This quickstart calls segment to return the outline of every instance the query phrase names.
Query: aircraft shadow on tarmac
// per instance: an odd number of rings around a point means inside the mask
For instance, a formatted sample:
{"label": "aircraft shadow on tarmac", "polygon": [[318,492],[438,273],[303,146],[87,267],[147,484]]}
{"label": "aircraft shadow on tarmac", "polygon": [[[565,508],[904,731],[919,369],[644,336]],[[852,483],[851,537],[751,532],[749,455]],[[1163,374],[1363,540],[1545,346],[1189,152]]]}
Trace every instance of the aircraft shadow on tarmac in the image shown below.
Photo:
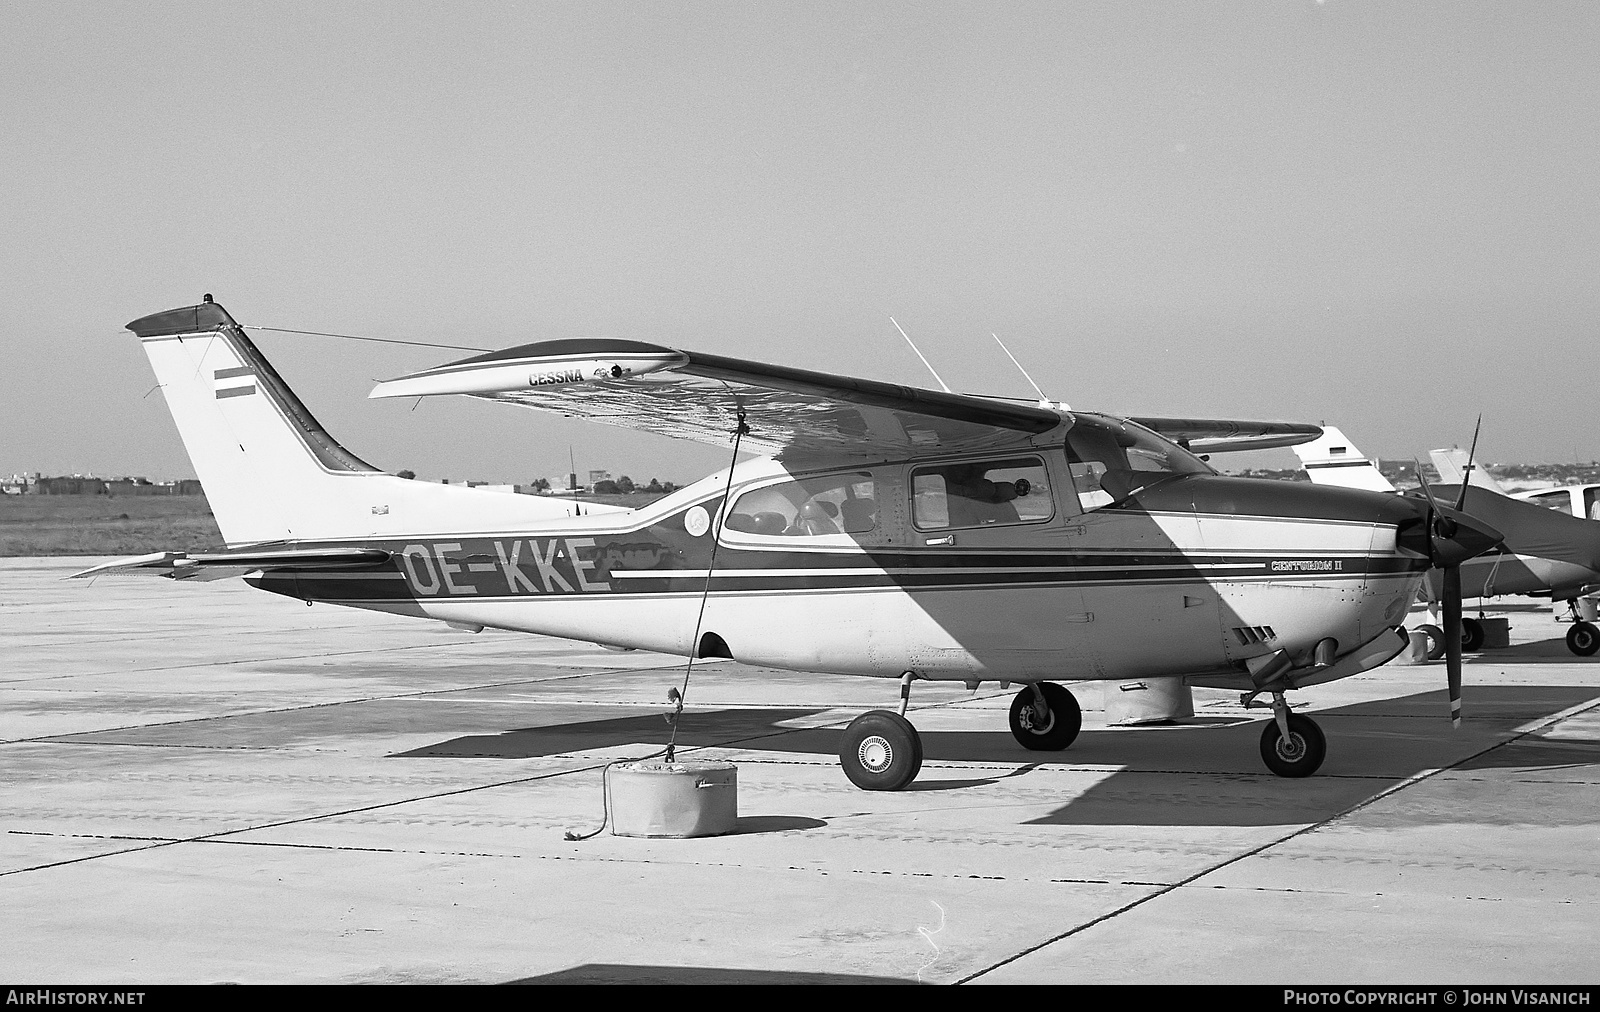
{"label": "aircraft shadow on tarmac", "polygon": [[[941,779],[938,770],[926,766],[913,791],[975,790],[1052,766],[1107,766],[1115,770],[1034,825],[1275,825],[1320,821],[1426,769],[1563,768],[1600,765],[1600,742],[1535,739],[1488,751],[1512,729],[1595,699],[1600,690],[1578,686],[1468,686],[1464,731],[1452,732],[1443,690],[1313,712],[1329,738],[1329,759],[1318,776],[1305,781],[1272,777],[1259,763],[1259,742],[1264,720],[1216,722],[1204,720],[1151,728],[1086,730],[1068,750],[1058,753],[1027,752],[1006,731],[922,731],[925,761],[1016,766],[990,776]],[[530,758],[633,745],[644,755],[666,744],[671,729],[658,712],[465,736],[397,754],[395,758]],[[681,717],[679,748],[710,747],[837,756],[842,728],[791,728],[781,724],[826,712],[815,708],[688,710]]]}
{"label": "aircraft shadow on tarmac", "polygon": [[655,965],[585,964],[579,966],[538,976],[513,980],[506,983],[524,985],[569,984],[851,984],[914,985],[919,982],[910,979],[838,973],[780,971],[709,967],[688,967]]}
{"label": "aircraft shadow on tarmac", "polygon": [[[1600,654],[1593,657],[1581,657],[1574,654],[1567,645],[1564,632],[1561,636],[1492,649],[1476,655],[1468,655],[1463,658],[1466,664],[1493,664],[1498,662],[1517,663],[1584,665],[1600,662]],[[1434,664],[1442,670],[1443,662],[1437,660]]]}

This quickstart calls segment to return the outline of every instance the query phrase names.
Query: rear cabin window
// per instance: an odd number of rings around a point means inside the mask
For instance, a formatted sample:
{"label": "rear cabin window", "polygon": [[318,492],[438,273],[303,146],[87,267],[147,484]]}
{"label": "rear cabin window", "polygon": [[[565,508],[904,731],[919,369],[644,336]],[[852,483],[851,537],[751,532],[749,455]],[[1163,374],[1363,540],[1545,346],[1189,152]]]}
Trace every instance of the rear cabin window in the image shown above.
{"label": "rear cabin window", "polygon": [[912,482],[914,523],[919,530],[932,530],[1039,522],[1050,519],[1054,511],[1047,473],[1042,462],[1034,458],[1015,458],[999,460],[955,463],[919,468],[913,472]]}
{"label": "rear cabin window", "polygon": [[725,522],[727,530],[778,537],[798,538],[867,533],[876,529],[878,509],[875,482],[869,472],[846,473],[791,481],[752,490],[737,499]]}

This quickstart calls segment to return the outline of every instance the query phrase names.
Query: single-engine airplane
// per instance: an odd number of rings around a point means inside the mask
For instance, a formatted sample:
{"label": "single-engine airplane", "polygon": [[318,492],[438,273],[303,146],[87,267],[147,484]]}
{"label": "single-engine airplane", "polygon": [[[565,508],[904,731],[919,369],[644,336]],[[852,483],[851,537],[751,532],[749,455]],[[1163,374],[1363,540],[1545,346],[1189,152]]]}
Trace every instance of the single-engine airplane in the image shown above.
{"label": "single-engine airplane", "polygon": [[[901,790],[921,769],[922,740],[904,715],[914,679],[1022,684],[1009,709],[1010,732],[1025,749],[1064,750],[1080,732],[1080,707],[1069,690],[1052,681],[1170,677],[1272,699],[1259,750],[1270,771],[1291,778],[1315,773],[1327,750],[1316,722],[1289,709],[1287,692],[1370,670],[1406,646],[1396,631],[1429,566],[1454,567],[1500,540],[1499,532],[1455,509],[1380,494],[1221,476],[1195,454],[1290,444],[1318,435],[1318,425],[1113,416],[901,386],[617,339],[554,340],[487,353],[379,384],[373,398],[466,394],[733,448],[731,467],[637,510],[423,483],[384,473],[343,448],[316,421],[228,313],[207,296],[204,303],[147,316],[128,324],[145,348],[228,547],[213,553],[164,552],[94,567],[79,576],[115,571],[202,580],[241,574],[252,586],[299,599],[699,657],[724,657],[783,668],[901,679],[900,710],[871,710],[848,725],[839,757],[849,779],[864,789]],[[1459,698],[1459,650],[1449,676],[1452,707]]]}
{"label": "single-engine airplane", "polygon": [[[1549,597],[1553,603],[1567,602],[1574,620],[1565,638],[1570,651],[1584,657],[1600,651],[1600,629],[1580,617],[1576,599],[1600,589],[1600,522],[1584,518],[1584,510],[1573,516],[1573,504],[1583,504],[1586,486],[1509,494],[1472,459],[1469,450],[1430,450],[1430,457],[1445,482],[1431,490],[1450,501],[1464,503],[1470,513],[1502,532],[1504,543],[1463,563],[1460,568],[1463,597],[1474,600],[1510,595]],[[1310,479],[1317,484],[1399,493],[1393,485],[1336,427],[1326,426],[1322,437],[1293,447]],[[1462,619],[1463,648],[1471,652],[1483,646],[1484,633],[1478,621]],[[1442,571],[1428,574],[1425,588],[1435,619],[1444,595]],[[1432,659],[1444,654],[1446,636],[1438,625],[1429,624],[1420,629],[1437,640],[1428,654]],[[1462,497],[1463,479],[1471,490]]]}

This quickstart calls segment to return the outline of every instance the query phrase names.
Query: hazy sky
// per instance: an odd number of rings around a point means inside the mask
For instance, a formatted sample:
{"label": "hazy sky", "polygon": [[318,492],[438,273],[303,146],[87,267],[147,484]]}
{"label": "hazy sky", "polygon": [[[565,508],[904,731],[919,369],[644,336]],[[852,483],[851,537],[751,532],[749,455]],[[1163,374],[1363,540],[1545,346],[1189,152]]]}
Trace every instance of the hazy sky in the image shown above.
{"label": "hazy sky", "polygon": [[[1022,395],[1031,391],[987,335],[997,331],[1052,397],[1111,412],[1330,421],[1370,454],[1399,457],[1466,440],[1480,411],[1487,461],[1600,458],[1593,416],[1600,278],[1600,6],[1593,3],[879,3],[70,3],[0,2],[0,472],[193,474],[127,320],[215,295],[242,323],[490,347],[575,335],[609,335],[927,386],[933,383],[888,322],[894,315],[956,389]],[[565,474],[572,445],[580,466],[685,482],[722,463],[720,452],[465,399],[366,401],[372,383],[464,354],[263,333],[256,340],[336,438],[377,465],[427,476],[515,481]]]}

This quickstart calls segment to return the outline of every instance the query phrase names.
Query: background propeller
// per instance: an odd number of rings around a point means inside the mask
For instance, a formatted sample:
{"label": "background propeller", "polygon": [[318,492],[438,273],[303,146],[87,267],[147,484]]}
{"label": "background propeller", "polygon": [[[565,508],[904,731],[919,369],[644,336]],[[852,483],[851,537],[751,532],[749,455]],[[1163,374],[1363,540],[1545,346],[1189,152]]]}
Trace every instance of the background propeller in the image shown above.
{"label": "background propeller", "polygon": [[[1418,477],[1430,507],[1428,549],[1429,560],[1442,571],[1442,593],[1443,629],[1450,714],[1453,727],[1459,727],[1461,718],[1462,680],[1462,596],[1461,563],[1487,550],[1502,539],[1499,532],[1463,512],[1469,483],[1464,480],[1454,508],[1441,507],[1422,473],[1422,464],[1417,460]],[[1481,414],[1477,422],[1464,474],[1470,479],[1481,422]]]}

